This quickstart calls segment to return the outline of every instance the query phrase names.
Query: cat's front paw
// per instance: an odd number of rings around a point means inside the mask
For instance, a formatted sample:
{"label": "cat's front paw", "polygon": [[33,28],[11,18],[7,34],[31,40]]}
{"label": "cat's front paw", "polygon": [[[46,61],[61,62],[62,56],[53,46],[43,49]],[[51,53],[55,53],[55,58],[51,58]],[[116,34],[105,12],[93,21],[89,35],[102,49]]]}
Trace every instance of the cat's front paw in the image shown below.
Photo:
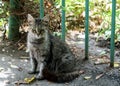
{"label": "cat's front paw", "polygon": [[37,79],[35,80],[43,80],[45,78],[41,75],[37,75],[35,78]]}

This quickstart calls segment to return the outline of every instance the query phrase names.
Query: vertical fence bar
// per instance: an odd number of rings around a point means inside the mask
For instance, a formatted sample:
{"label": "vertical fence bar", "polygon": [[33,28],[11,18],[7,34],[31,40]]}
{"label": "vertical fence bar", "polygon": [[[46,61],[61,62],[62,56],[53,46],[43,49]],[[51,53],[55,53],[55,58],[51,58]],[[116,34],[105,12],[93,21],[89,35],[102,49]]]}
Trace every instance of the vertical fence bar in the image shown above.
{"label": "vertical fence bar", "polygon": [[115,23],[116,9],[116,0],[112,0],[112,13],[111,24],[112,22],[111,27],[111,40],[110,53],[110,67],[114,67],[114,54],[115,42],[114,44],[115,39],[114,41],[115,35]]}
{"label": "vertical fence bar", "polygon": [[[16,10],[20,10],[20,6],[19,2],[20,4],[19,0],[9,0],[10,2],[10,10],[9,23],[9,28],[8,35],[8,39],[12,41],[18,41],[20,37],[19,30],[20,24],[20,20],[18,15],[14,14],[14,9],[15,10],[18,11]],[[12,12],[13,14],[11,14]]]}
{"label": "vertical fence bar", "polygon": [[41,20],[44,16],[44,0],[40,0],[40,18]]}
{"label": "vertical fence bar", "polygon": [[62,18],[61,16],[62,20],[61,18],[62,22],[61,24],[63,25],[61,25],[62,29],[62,40],[65,41],[65,34],[66,30],[65,21],[65,0],[62,0]]}
{"label": "vertical fence bar", "polygon": [[89,59],[88,58],[89,44],[89,0],[85,0],[85,60]]}

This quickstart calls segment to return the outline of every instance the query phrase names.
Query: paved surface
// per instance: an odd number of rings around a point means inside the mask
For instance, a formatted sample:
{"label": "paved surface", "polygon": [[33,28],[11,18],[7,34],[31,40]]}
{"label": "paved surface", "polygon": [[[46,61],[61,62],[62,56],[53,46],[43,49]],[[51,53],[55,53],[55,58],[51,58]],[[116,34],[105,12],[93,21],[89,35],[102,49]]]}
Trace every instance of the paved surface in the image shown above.
{"label": "paved surface", "polygon": [[[29,84],[25,84],[17,85],[13,83],[20,80],[24,80],[24,78],[29,78],[33,76],[33,75],[26,74],[28,69],[27,68],[29,67],[28,63],[29,65],[29,60],[23,59],[15,59],[5,55],[0,54],[0,86],[120,86],[119,79],[120,78],[118,74],[118,78],[116,74],[117,73],[112,73],[116,75],[115,77],[111,76],[111,78],[109,74],[110,74],[110,73],[103,75],[104,76],[97,80],[96,81],[95,77],[103,72],[104,71],[96,68],[98,67],[93,67],[93,65],[89,65],[86,63],[85,67],[84,65],[84,70],[86,71],[85,73],[79,76],[80,77],[74,80],[69,83],[56,83],[50,82],[46,80],[38,81],[34,81],[33,83]],[[92,78],[90,79],[86,80],[83,78],[87,76]],[[116,78],[118,79],[113,79]]]}
{"label": "paved surface", "polygon": [[[4,47],[0,47],[0,80],[0,86],[120,86],[120,70],[119,66],[118,68],[111,69],[107,67],[109,67],[109,64],[94,65],[94,60],[93,60],[95,55],[100,55],[101,48],[96,47],[94,48],[94,40],[92,41],[90,41],[90,43],[93,47],[90,47],[90,51],[94,56],[90,56],[90,58],[89,60],[85,62],[81,61],[81,70],[85,71],[85,73],[80,75],[78,78],[68,83],[60,83],[50,82],[46,80],[36,81],[32,82],[34,83],[26,84],[13,84],[17,81],[23,80],[22,81],[26,78],[29,78],[35,75],[31,75],[27,74],[27,72],[30,66],[29,64],[29,60],[27,59],[28,55],[24,55],[25,51],[20,51],[20,52],[16,50],[12,49],[14,51],[8,50],[10,51],[3,50],[5,49]],[[83,53],[84,55],[83,51],[79,48],[84,48],[83,42],[84,42],[81,35],[81,39],[78,40],[81,41],[76,43],[74,42],[69,40],[69,43],[73,43],[74,44],[80,49],[79,52],[80,58],[84,58]],[[104,74],[98,79],[95,78],[100,75],[102,75],[100,74]],[[85,79],[85,77],[87,77],[90,79]],[[99,52],[96,52],[97,51]],[[15,54],[17,55],[14,55]]]}

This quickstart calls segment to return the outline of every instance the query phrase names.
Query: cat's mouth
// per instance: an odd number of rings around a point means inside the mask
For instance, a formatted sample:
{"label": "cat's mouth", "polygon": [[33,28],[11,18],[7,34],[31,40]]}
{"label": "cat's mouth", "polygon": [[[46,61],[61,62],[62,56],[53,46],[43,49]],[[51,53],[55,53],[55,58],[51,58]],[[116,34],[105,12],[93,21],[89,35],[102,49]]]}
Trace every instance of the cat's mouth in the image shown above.
{"label": "cat's mouth", "polygon": [[40,33],[36,33],[36,34],[39,38],[40,34]]}

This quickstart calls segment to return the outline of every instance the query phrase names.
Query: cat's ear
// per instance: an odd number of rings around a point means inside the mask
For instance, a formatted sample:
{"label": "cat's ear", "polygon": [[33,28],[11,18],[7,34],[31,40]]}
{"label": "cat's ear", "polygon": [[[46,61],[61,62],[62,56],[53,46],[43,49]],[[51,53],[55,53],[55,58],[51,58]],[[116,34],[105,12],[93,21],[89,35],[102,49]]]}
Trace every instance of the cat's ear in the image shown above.
{"label": "cat's ear", "polygon": [[32,15],[30,14],[29,13],[27,18],[28,22],[30,22],[34,21],[34,19]]}
{"label": "cat's ear", "polygon": [[45,21],[49,22],[50,18],[49,14],[47,14],[47,15],[43,17],[43,21]]}

